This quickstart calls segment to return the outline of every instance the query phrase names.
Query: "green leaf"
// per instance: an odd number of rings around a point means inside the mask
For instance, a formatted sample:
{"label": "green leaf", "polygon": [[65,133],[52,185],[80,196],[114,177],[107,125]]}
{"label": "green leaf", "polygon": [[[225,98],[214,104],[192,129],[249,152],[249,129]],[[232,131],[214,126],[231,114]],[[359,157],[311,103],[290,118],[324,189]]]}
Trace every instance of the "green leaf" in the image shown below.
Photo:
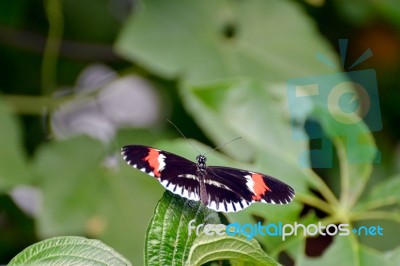
{"label": "green leaf", "polygon": [[97,141],[88,137],[77,137],[75,138],[51,143],[41,146],[36,154],[32,167],[32,171],[36,175],[38,184],[43,194],[43,204],[41,213],[38,217],[38,225],[39,233],[43,236],[53,236],[61,233],[66,234],[76,234],[85,230],[88,220],[97,213],[101,205],[100,197],[107,192],[106,187],[107,183],[99,167],[104,155],[104,149],[101,144]]}
{"label": "green leaf", "polygon": [[[145,2],[127,21],[116,43],[115,49],[123,57],[145,66],[155,73],[170,78],[181,75],[186,82],[196,83],[216,79],[237,76],[246,76],[255,77],[272,81],[283,81],[289,78],[319,73],[328,73],[333,71],[328,66],[316,60],[312,60],[318,52],[330,57],[334,57],[327,44],[320,36],[315,26],[297,4],[292,1],[265,1],[261,0],[243,1],[189,1],[181,0],[170,2],[157,0]],[[293,45],[284,45],[293,42],[290,40],[297,40]],[[279,32],[275,29],[279,24]]]}
{"label": "green leaf", "polygon": [[[103,207],[91,221],[100,221],[100,230],[97,229],[96,223],[93,223],[92,229],[89,226],[90,231],[98,231],[98,234],[89,234],[92,236],[98,238],[117,249],[135,265],[144,265],[144,246],[146,230],[153,215],[153,211],[164,190],[157,180],[133,168],[126,164],[118,152],[117,157],[119,170],[113,169],[106,172],[105,180],[101,178],[95,182],[104,182],[107,187],[107,191],[103,192],[100,190],[93,196],[97,199],[98,205]],[[135,142],[126,142],[130,144]]]}
{"label": "green leaf", "polygon": [[190,201],[166,191],[164,195],[156,207],[153,217],[148,228],[145,244],[145,265],[183,265],[186,260],[193,242],[196,237],[195,233],[189,230],[189,222],[194,219],[193,225],[210,223],[215,224],[220,223],[218,215],[215,211],[210,210],[199,202]]}
{"label": "green leaf", "polygon": [[268,164],[259,164],[260,169],[251,169],[255,171],[261,171],[279,178],[295,187],[296,191],[305,191],[305,186],[307,179],[312,182],[310,177],[311,173],[306,169],[301,168],[297,159],[297,155],[307,149],[306,142],[293,140],[292,132],[287,113],[275,111],[286,107],[286,100],[281,93],[286,89],[281,85],[245,79],[234,79],[205,84],[200,86],[187,86],[181,90],[183,96],[186,100],[185,104],[211,138],[219,145],[234,137],[242,136],[242,139],[224,147],[223,150],[236,159],[249,160],[257,156],[261,157]]}
{"label": "green leaf", "polygon": [[[285,223],[291,223],[298,220],[298,215],[301,211],[303,207],[299,202],[295,201],[286,205],[276,205],[261,203],[252,204],[251,206],[237,213],[226,213],[225,216],[228,217],[231,222],[235,221],[236,222],[253,224],[259,222],[253,217],[261,217],[261,219],[265,219],[270,223],[280,222]],[[182,139],[171,141],[163,141],[158,143],[156,147],[175,153],[186,158],[194,160],[198,152],[191,147],[186,141]],[[237,167],[250,170],[255,168],[251,165],[235,161],[217,151],[214,151],[207,154],[207,161],[209,165],[218,165],[230,167]],[[285,244],[286,241],[282,241],[281,238],[274,236],[263,236],[258,239],[261,243],[271,251]],[[211,148],[194,140],[189,140],[199,151],[203,153],[211,150]],[[300,220],[302,223],[303,219]]]}
{"label": "green leaf", "polygon": [[387,259],[395,265],[400,265],[400,246],[390,251],[385,254]]}
{"label": "green leaf", "polygon": [[261,265],[265,266],[272,265],[280,265],[266,254],[255,239],[247,240],[245,236],[230,236],[226,234],[222,236],[216,235],[209,236],[205,234],[201,234],[194,241],[188,258],[187,265],[202,265],[208,262],[219,260],[224,260],[229,259],[235,262],[233,265]]}
{"label": "green leaf", "polygon": [[400,204],[400,176],[398,175],[393,177],[386,180],[383,180],[374,186],[369,193],[365,204],[370,204],[374,205],[379,204],[374,207],[380,207],[379,205],[396,204]]}
{"label": "green leaf", "polygon": [[372,134],[365,123],[358,117],[352,114],[348,114],[323,107],[322,108],[317,106],[313,112],[313,117],[319,121],[328,137],[332,140],[337,150],[340,167],[341,190],[340,195],[342,204],[348,209],[353,207],[363,192],[370,177],[372,166],[378,151],[375,144]]}
{"label": "green leaf", "polygon": [[[350,236],[345,236],[339,237],[338,236],[334,238],[334,241],[320,257],[316,258],[304,257],[304,259],[300,261],[299,265],[305,265],[310,266],[319,265],[334,266],[341,265],[345,266],[349,265],[360,265],[359,258],[357,252],[358,245],[354,237]],[[337,255],[340,254],[340,256]]]}
{"label": "green leaf", "polygon": [[[236,159],[248,161],[256,161],[255,165],[247,166],[248,170],[261,172],[278,178],[292,186],[297,193],[311,196],[308,189],[310,185],[319,191],[330,202],[337,204],[336,198],[323,181],[312,171],[299,163],[299,155],[308,152],[307,135],[300,141],[294,138],[288,112],[279,112],[275,110],[287,110],[287,100],[285,96],[285,86],[281,84],[274,84],[248,79],[240,78],[229,80],[225,80],[194,86],[187,85],[181,89],[187,107],[204,130],[214,141],[218,145],[239,136],[243,139],[220,148]],[[291,207],[282,206],[286,209]]]}
{"label": "green leaf", "polygon": [[21,143],[22,143],[19,126],[8,105],[6,105],[0,98],[0,130],[1,134],[0,143],[0,183],[0,192],[10,190],[13,186],[27,182],[29,178],[28,172],[26,166],[25,155],[23,151]]}
{"label": "green leaf", "polygon": [[69,236],[64,236],[62,237],[57,237],[45,240],[30,246],[25,249],[12,259],[8,265],[111,265],[131,265],[131,263],[116,251],[98,240],[87,239],[83,237]]}
{"label": "green leaf", "polygon": [[350,235],[346,236],[335,236],[334,241],[320,257],[315,258],[305,257],[304,254],[299,253],[298,264],[300,266],[304,265],[311,266],[318,265],[335,266],[340,265],[347,266],[358,266],[393,265],[397,265],[391,263],[388,258],[385,257],[383,253],[377,251],[359,244],[354,235]]}
{"label": "green leaf", "polygon": [[120,147],[143,139],[148,145],[154,145],[154,140],[161,138],[147,131],[134,130],[119,132],[115,151],[109,150],[106,154],[105,149],[101,143],[88,137],[76,137],[71,139],[59,141],[54,140],[43,145],[37,150],[32,165],[31,172],[36,178],[36,184],[43,196],[42,207],[36,223],[38,235],[42,238],[47,238],[59,235],[83,235],[101,240],[117,249],[136,265],[143,265],[145,233],[153,214],[153,209],[159,200],[164,190],[157,180],[127,165],[120,155]]}
{"label": "green leaf", "polygon": [[[218,81],[196,86],[186,85],[181,91],[187,107],[204,130],[214,141],[218,145],[240,135],[242,139],[220,148],[235,159],[248,161],[253,160],[256,164],[239,164],[235,163],[227,166],[238,167],[249,170],[261,172],[278,178],[292,186],[297,194],[311,196],[307,188],[311,185],[334,203],[336,199],[325,183],[313,172],[299,164],[298,156],[308,150],[307,138],[305,135],[302,142],[293,138],[293,133],[290,123],[289,112],[277,112],[277,110],[287,109],[287,100],[285,96],[286,87],[281,84],[274,84],[248,79],[235,79]],[[254,204],[247,209],[238,213],[231,213],[227,214],[231,221],[239,221],[243,223],[254,223],[254,217],[259,217],[270,222],[283,222],[290,223],[296,221],[302,208],[300,202],[296,202],[297,196],[294,203],[280,206],[264,204]],[[270,250],[283,243],[278,239],[268,240],[264,238],[263,243],[267,245]],[[214,164],[213,160],[208,160],[210,165]]]}

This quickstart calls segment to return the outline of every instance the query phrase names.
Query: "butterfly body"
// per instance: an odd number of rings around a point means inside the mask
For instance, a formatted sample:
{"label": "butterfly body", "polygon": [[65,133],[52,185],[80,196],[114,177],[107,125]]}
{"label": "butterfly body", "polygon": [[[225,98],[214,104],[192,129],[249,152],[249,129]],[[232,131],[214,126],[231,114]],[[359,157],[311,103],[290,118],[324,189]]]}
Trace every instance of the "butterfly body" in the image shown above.
{"label": "butterfly body", "polygon": [[207,158],[203,155],[198,155],[196,159],[196,163],[172,153],[146,146],[138,145],[129,145],[122,148],[122,155],[125,161],[130,165],[154,177],[168,190],[183,197],[191,200],[200,201],[209,208],[217,211],[230,212],[236,212],[247,207],[252,203],[257,202],[263,202],[275,204],[285,204],[290,202],[294,196],[294,190],[289,186],[281,181],[270,176],[259,173],[234,168],[217,166],[207,166],[206,162]]}

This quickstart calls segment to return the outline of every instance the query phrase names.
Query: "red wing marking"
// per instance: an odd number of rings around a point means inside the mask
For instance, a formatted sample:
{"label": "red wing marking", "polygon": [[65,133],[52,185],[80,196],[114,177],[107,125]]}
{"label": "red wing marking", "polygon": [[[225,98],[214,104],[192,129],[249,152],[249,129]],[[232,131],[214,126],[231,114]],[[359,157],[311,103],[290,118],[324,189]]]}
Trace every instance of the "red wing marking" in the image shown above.
{"label": "red wing marking", "polygon": [[151,168],[153,168],[153,172],[156,177],[160,177],[160,171],[159,173],[160,165],[159,160],[158,160],[160,155],[159,151],[155,149],[149,148],[149,154],[143,159],[148,163]]}
{"label": "red wing marking", "polygon": [[262,197],[266,192],[267,191],[271,191],[269,187],[265,184],[263,177],[261,174],[253,173],[252,172],[251,177],[254,183],[253,188],[255,195],[252,196],[253,200],[259,201],[263,198]]}

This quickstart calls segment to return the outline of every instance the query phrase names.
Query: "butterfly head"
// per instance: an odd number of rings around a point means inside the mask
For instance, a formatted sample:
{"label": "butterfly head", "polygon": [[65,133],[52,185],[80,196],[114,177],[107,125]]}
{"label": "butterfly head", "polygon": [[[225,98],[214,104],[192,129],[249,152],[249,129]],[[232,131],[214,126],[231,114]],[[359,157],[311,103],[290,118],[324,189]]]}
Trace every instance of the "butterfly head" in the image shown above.
{"label": "butterfly head", "polygon": [[206,168],[206,164],[207,158],[203,155],[199,155],[196,157],[197,163],[200,169],[202,169]]}

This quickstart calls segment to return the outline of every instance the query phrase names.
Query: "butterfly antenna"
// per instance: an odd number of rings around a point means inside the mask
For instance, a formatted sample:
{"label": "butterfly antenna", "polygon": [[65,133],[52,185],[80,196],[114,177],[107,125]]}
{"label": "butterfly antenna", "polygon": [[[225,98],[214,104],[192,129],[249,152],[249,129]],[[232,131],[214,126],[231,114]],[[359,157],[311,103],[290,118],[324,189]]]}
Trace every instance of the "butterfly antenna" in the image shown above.
{"label": "butterfly antenna", "polygon": [[185,136],[181,131],[173,122],[168,119],[167,120],[168,122],[175,127],[175,128],[182,136],[194,149],[195,150],[200,154],[201,154],[201,153]]}
{"label": "butterfly antenna", "polygon": [[236,138],[222,144],[223,145],[217,146],[218,147],[212,149],[208,151],[203,155],[206,155],[208,153],[221,148],[221,147],[225,146],[230,143],[237,140],[241,139],[243,137],[236,137]]}

